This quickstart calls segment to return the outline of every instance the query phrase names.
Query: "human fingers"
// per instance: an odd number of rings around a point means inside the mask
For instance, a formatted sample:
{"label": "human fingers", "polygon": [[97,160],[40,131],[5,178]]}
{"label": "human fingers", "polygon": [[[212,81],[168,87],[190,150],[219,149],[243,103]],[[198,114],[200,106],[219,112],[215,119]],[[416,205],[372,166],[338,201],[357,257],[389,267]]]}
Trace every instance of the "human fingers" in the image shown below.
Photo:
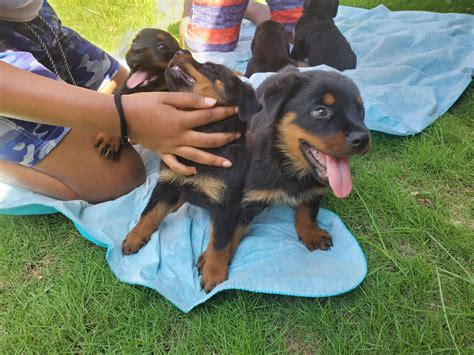
{"label": "human fingers", "polygon": [[161,97],[161,102],[168,105],[172,106],[178,109],[200,109],[213,107],[216,104],[217,100],[213,98],[207,97],[202,96],[194,93],[178,92],[164,92],[159,94]]}
{"label": "human fingers", "polygon": [[185,145],[200,148],[215,148],[223,146],[232,142],[241,137],[241,135],[239,132],[217,133],[205,133],[192,130],[187,133],[182,139],[186,141]]}
{"label": "human fingers", "polygon": [[186,128],[190,129],[204,125],[214,122],[222,120],[230,116],[235,115],[238,111],[237,107],[233,106],[220,106],[213,108],[209,109],[195,110],[190,112],[186,112],[184,117],[183,124]]}
{"label": "human fingers", "polygon": [[196,174],[197,171],[195,167],[193,167],[187,166],[179,162],[175,156],[171,154],[164,154],[160,157],[166,165],[173,171],[179,174],[187,176]]}
{"label": "human fingers", "polygon": [[186,146],[182,146],[175,149],[175,154],[180,156],[191,161],[199,163],[205,165],[209,165],[229,168],[233,165],[228,159],[215,155],[193,147]]}

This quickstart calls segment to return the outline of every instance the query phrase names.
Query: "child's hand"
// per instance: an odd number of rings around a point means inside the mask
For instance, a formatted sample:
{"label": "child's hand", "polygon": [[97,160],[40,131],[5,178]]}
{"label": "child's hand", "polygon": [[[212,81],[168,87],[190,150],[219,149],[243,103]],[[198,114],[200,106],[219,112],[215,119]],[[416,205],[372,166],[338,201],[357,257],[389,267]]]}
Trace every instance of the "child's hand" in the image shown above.
{"label": "child's hand", "polygon": [[189,93],[155,93],[139,93],[121,96],[131,139],[152,150],[159,154],[168,167],[178,173],[185,175],[196,174],[196,168],[187,166],[179,162],[176,157],[177,156],[202,164],[219,166],[228,168],[233,164],[226,159],[206,152],[197,148],[216,148],[232,142],[241,136],[237,133],[205,133],[194,131],[194,128],[213,122],[221,120],[232,115],[236,114],[236,107],[214,107],[216,100]]}

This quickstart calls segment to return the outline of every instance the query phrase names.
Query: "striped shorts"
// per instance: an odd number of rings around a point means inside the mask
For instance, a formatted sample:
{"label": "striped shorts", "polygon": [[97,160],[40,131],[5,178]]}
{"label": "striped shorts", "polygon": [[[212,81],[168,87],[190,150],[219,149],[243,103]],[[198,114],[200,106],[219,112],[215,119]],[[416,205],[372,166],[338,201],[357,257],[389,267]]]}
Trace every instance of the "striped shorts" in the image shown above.
{"label": "striped shorts", "polygon": [[[193,0],[190,21],[187,31],[186,45],[192,50],[198,52],[214,51],[221,52],[228,52],[234,50],[237,45],[239,37],[241,23],[248,5],[249,0]],[[271,12],[271,19],[283,24],[287,32],[291,33],[302,13],[304,0],[266,0]]]}

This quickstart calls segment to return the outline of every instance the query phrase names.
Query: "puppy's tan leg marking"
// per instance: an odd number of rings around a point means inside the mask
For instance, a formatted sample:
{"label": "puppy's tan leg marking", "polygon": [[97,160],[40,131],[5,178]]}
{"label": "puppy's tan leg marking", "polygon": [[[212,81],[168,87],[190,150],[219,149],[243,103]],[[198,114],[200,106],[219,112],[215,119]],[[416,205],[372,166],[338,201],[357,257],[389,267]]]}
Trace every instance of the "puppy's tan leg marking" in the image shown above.
{"label": "puppy's tan leg marking", "polygon": [[224,281],[228,278],[228,267],[243,235],[247,232],[248,226],[239,225],[234,232],[231,243],[218,251],[215,247],[215,241],[214,226],[211,224],[210,231],[210,236],[207,249],[200,256],[198,262],[198,268],[201,275],[201,286],[207,294],[216,286]]}
{"label": "puppy's tan leg marking", "polygon": [[301,205],[296,208],[295,225],[298,234],[300,238],[308,249],[312,251],[318,249],[327,250],[333,245],[332,240],[328,233],[324,230],[320,229],[314,221],[315,216],[311,216],[311,209],[306,203]]}
{"label": "puppy's tan leg marking", "polygon": [[141,216],[138,223],[126,237],[122,246],[123,255],[129,255],[137,252],[148,242],[152,235],[159,227],[164,218],[171,212],[178,209],[185,201],[181,198],[176,204],[171,206],[164,203],[159,203],[150,211],[146,214]]}

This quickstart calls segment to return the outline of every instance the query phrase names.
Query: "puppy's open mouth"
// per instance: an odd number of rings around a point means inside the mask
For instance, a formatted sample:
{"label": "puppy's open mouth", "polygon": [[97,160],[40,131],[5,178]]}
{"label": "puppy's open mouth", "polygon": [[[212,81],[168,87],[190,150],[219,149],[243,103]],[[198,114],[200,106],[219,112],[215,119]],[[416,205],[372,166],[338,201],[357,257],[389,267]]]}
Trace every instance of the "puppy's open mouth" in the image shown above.
{"label": "puppy's open mouth", "polygon": [[126,83],[127,88],[132,89],[139,87],[146,87],[152,84],[158,79],[157,75],[150,71],[144,70],[140,68],[139,68],[134,71],[131,74],[127,80]]}
{"label": "puppy's open mouth", "polygon": [[352,189],[352,181],[349,166],[349,160],[345,157],[335,157],[324,153],[302,139],[300,142],[300,148],[309,164],[316,179],[325,184],[329,184],[335,196],[339,198],[347,197],[350,193]]}
{"label": "puppy's open mouth", "polygon": [[168,70],[174,78],[182,82],[187,86],[189,87],[193,86],[196,82],[196,80],[188,74],[182,69],[177,65],[172,65]]}

